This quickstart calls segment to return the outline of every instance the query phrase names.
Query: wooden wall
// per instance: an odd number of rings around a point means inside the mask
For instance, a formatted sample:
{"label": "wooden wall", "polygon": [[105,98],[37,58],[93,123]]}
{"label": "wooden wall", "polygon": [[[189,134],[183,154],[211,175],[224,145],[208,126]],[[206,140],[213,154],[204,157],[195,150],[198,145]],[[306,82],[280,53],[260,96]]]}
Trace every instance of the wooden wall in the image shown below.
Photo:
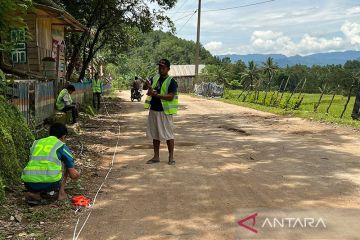
{"label": "wooden wall", "polygon": [[[20,71],[25,72],[33,72],[42,75],[43,71],[42,60],[45,57],[54,57],[53,48],[53,38],[59,41],[64,40],[64,25],[58,25],[64,23],[59,19],[57,19],[50,16],[44,11],[36,9],[32,13],[28,13],[25,18],[25,21],[28,27],[29,33],[29,38],[26,43],[27,51],[27,64],[14,64],[13,68]],[[9,56],[4,59],[7,65],[12,65],[11,60],[11,56]],[[64,54],[60,54],[60,60],[63,66],[65,63]]]}

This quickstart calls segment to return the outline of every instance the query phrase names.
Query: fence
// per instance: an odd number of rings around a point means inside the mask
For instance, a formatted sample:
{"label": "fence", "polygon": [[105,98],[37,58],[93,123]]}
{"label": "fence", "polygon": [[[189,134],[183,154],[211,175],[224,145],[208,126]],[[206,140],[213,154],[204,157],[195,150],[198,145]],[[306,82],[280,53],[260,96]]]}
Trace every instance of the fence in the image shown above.
{"label": "fence", "polygon": [[35,85],[35,112],[34,117],[35,125],[37,126],[42,124],[44,120],[50,117],[54,114],[55,109],[54,108],[55,104],[54,91],[54,82],[37,82]]}
{"label": "fence", "polygon": [[30,109],[30,86],[32,82],[27,80],[23,80],[25,81],[14,82],[11,100],[12,104],[16,106],[19,110],[28,124],[30,123],[31,116]]}
{"label": "fence", "polygon": [[[18,80],[13,83],[11,101],[19,110],[24,117],[29,126],[38,126],[42,124],[44,120],[50,117],[54,114],[55,110],[55,103],[57,95],[55,95],[56,89],[53,81],[45,82],[41,82],[34,80]],[[91,82],[85,82],[81,83],[73,83],[76,90],[72,95],[73,101],[82,104],[86,102],[92,100],[92,93]],[[111,85],[107,83],[104,87],[104,93],[109,93],[111,89]]]}
{"label": "fence", "polygon": [[74,102],[81,104],[85,103],[87,101],[92,99],[92,93],[91,82],[89,81],[81,83],[72,83],[72,84],[75,88],[76,91],[72,94],[72,98]]}

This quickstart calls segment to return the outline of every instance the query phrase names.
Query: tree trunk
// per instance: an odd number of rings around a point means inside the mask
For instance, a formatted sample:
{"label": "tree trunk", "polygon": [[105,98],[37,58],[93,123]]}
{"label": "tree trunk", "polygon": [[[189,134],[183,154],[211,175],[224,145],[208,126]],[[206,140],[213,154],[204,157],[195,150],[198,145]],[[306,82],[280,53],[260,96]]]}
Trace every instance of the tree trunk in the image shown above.
{"label": "tree trunk", "polygon": [[319,105],[321,104],[321,99],[322,101],[323,95],[324,95],[326,91],[327,84],[326,82],[322,91],[318,101],[316,105],[314,107],[314,112],[317,112],[318,110]]}
{"label": "tree trunk", "polygon": [[247,90],[250,86],[250,84],[246,86],[241,92],[238,96],[237,99],[239,99]]}
{"label": "tree trunk", "polygon": [[279,105],[280,104],[283,98],[284,94],[286,91],[290,78],[290,76],[289,76],[285,85],[285,87],[283,91],[282,92],[281,97],[279,101]]}
{"label": "tree trunk", "polygon": [[[273,93],[270,99],[270,105],[272,105],[274,99],[276,99],[279,93],[284,82],[284,79],[283,79],[280,85],[278,90]],[[274,97],[276,93],[276,98],[274,98]]]}
{"label": "tree trunk", "polygon": [[328,107],[327,108],[326,113],[329,113],[329,111],[331,107],[335,97],[338,89],[339,89],[339,85],[334,91],[334,93]]}
{"label": "tree trunk", "polygon": [[290,101],[297,90],[302,82],[303,81],[300,81],[292,92],[290,96],[287,100],[285,106],[285,110],[287,108]]}
{"label": "tree trunk", "polygon": [[360,86],[358,82],[358,84],[357,91],[354,104],[353,108],[352,115],[351,115],[353,119],[359,119],[359,115],[360,101]]}
{"label": "tree trunk", "polygon": [[265,105],[268,93],[269,89],[270,91],[271,85],[271,84],[273,76],[272,74],[269,74],[269,81],[267,86],[265,90],[265,95],[263,101],[263,105]]}
{"label": "tree trunk", "polygon": [[345,113],[349,102],[351,98],[351,94],[355,84],[355,83],[354,81],[349,90],[348,97],[343,110],[340,117],[342,119]]}

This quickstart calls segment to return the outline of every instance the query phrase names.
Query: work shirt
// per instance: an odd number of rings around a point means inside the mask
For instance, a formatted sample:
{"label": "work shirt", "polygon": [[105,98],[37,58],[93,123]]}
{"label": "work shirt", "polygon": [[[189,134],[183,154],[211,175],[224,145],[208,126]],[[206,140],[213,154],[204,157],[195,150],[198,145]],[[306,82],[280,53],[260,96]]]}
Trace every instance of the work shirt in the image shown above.
{"label": "work shirt", "polygon": [[[150,102],[150,109],[156,111],[164,111],[162,106],[161,99],[153,96]],[[168,88],[168,94],[172,93],[176,94],[177,92],[178,86],[176,81],[172,78],[170,84]],[[162,84],[166,79],[168,77],[160,77],[159,82],[158,80],[157,86],[152,90],[156,90],[159,95],[160,93]],[[151,86],[153,83],[153,77],[151,80]]]}
{"label": "work shirt", "polygon": [[65,96],[64,94],[63,100],[65,105],[65,106],[69,106],[72,105],[73,102],[70,94],[66,88]]}

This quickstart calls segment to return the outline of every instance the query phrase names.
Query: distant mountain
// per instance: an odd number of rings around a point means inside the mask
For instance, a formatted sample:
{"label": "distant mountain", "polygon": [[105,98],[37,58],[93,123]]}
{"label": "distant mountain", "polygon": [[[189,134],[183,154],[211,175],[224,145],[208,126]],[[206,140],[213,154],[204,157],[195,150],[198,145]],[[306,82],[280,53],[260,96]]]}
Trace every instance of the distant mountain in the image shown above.
{"label": "distant mountain", "polygon": [[280,67],[286,67],[287,65],[292,66],[297,64],[301,64],[309,66],[318,65],[329,65],[333,64],[337,65],[339,64],[343,65],[349,60],[360,60],[360,51],[347,51],[343,52],[339,52],[321,53],[304,56],[299,55],[288,57],[284,55],[280,54],[258,54],[240,55],[234,54],[226,55],[222,55],[216,56],[222,59],[228,57],[234,62],[241,60],[246,63],[250,61],[255,61],[258,65],[265,61],[269,57],[274,58],[274,61],[277,62]]}

